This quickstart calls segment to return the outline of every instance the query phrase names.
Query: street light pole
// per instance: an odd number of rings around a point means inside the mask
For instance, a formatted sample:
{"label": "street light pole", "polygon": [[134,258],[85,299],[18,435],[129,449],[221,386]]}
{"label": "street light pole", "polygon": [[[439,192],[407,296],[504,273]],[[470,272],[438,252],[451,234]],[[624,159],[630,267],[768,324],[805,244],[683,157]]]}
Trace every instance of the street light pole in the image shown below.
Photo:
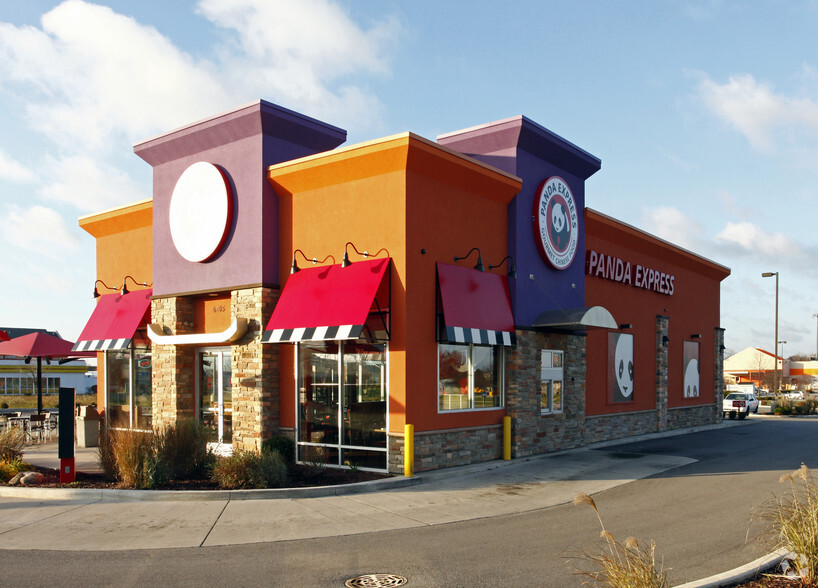
{"label": "street light pole", "polygon": [[761,277],[770,277],[775,276],[776,287],[775,302],[775,340],[774,363],[774,387],[773,394],[778,394],[778,318],[779,296],[779,272],[764,272]]}
{"label": "street light pole", "polygon": [[[818,323],[817,321],[816,332],[816,359],[818,362]],[[812,317],[814,318],[818,318],[818,313],[813,313]]]}
{"label": "street light pole", "polygon": [[780,380],[782,388],[783,386],[783,377],[784,379],[783,372],[784,362],[786,361],[785,358],[784,346],[787,342],[786,340],[782,340],[777,343],[781,345],[781,364],[782,374]]}

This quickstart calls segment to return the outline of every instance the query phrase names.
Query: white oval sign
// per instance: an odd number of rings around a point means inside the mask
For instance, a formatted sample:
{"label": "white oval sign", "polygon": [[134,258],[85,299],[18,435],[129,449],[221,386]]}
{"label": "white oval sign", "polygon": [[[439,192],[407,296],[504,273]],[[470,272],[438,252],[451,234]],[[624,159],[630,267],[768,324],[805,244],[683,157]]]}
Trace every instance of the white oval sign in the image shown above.
{"label": "white oval sign", "polygon": [[540,184],[535,197],[533,221],[536,242],[543,258],[556,269],[564,269],[570,266],[576,255],[579,236],[578,215],[572,192],[566,182],[558,176],[552,176]]}
{"label": "white oval sign", "polygon": [[230,184],[224,173],[216,166],[207,162],[198,162],[189,166],[179,178],[172,193],[169,214],[169,220],[171,235],[174,245],[181,256],[190,262],[202,262],[211,259],[223,246],[231,226],[233,201]]}

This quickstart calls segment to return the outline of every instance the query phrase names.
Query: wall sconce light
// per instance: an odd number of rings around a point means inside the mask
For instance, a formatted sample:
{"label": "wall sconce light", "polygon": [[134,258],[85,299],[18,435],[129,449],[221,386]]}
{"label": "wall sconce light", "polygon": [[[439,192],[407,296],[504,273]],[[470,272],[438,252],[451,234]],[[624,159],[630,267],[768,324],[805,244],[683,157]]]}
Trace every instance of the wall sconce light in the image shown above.
{"label": "wall sconce light", "polygon": [[94,287],[93,298],[97,298],[101,295],[98,290],[96,286],[97,284],[101,284],[106,288],[114,291],[120,289],[117,287],[111,287],[106,284],[101,280],[97,279],[95,282]]}
{"label": "wall sconce light", "polygon": [[349,259],[347,249],[348,246],[352,246],[353,250],[358,254],[366,258],[370,256],[376,257],[385,251],[388,252],[385,248],[381,248],[379,251],[374,254],[371,254],[366,250],[362,252],[358,250],[352,242],[345,243],[343,259],[341,265],[344,269],[353,263]]}
{"label": "wall sconce light", "polygon": [[456,256],[453,261],[458,261],[463,260],[469,257],[473,251],[478,251],[478,257],[477,264],[473,267],[481,272],[485,271],[484,266],[482,260],[482,256],[480,251],[478,247],[473,247],[465,256],[458,257]]}
{"label": "wall sconce light", "polygon": [[311,259],[307,257],[303,251],[297,248],[293,253],[293,259],[290,273],[292,274],[296,273],[300,271],[296,261],[296,254],[301,253],[305,260],[313,263],[313,265],[326,262],[328,259],[332,258],[333,264],[335,263],[335,259],[331,254],[326,256],[323,260],[319,261],[315,257]]}
{"label": "wall sconce light", "polygon": [[142,286],[147,288],[151,285],[145,282],[141,283],[136,281],[132,276],[128,275],[123,280],[121,291],[121,295],[126,295],[129,291],[126,286],[127,279],[131,279],[136,285]]}
{"label": "wall sconce light", "polygon": [[513,279],[517,278],[515,265],[512,256],[508,255],[495,265],[489,265],[489,270],[500,267],[504,262],[509,261],[509,269],[506,276]]}
{"label": "wall sconce light", "polygon": [[699,339],[701,338],[701,334],[699,333],[695,333],[691,335],[692,340],[693,339]]}
{"label": "wall sconce light", "polygon": [[628,329],[632,329],[633,327],[633,325],[629,323],[624,323],[619,325],[619,329],[623,330]]}
{"label": "wall sconce light", "polygon": [[667,347],[669,343],[670,340],[668,336],[666,335],[665,334],[662,338],[662,343],[663,347]]}

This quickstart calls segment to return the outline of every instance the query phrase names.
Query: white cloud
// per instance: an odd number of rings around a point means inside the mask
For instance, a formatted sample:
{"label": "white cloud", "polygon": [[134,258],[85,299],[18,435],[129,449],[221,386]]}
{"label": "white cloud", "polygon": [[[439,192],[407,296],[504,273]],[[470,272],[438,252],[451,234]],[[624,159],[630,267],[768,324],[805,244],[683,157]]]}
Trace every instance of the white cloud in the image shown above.
{"label": "white cloud", "polygon": [[5,225],[2,233],[5,239],[10,245],[41,254],[47,257],[56,259],[76,250],[80,244],[78,238],[70,232],[60,214],[55,210],[41,206],[34,206],[27,209],[22,209],[18,207],[10,207],[5,216]]}
{"label": "white cloud", "polygon": [[224,69],[234,87],[241,88],[252,96],[270,96],[303,112],[344,124],[371,127],[382,109],[379,101],[362,87],[350,81],[357,75],[385,76],[390,73],[386,52],[402,30],[396,19],[390,18],[375,22],[366,31],[355,23],[338,2],[327,0],[304,0],[297,2],[282,0],[200,0],[198,10],[216,25],[235,31],[241,51],[226,49],[222,54]]}
{"label": "white cloud", "polygon": [[28,97],[27,115],[31,126],[44,133],[61,147],[73,151],[103,151],[110,149],[112,138],[122,136],[128,144],[159,129],[166,130],[224,108],[229,101],[210,65],[205,62],[197,63],[154,29],[105,7],[74,0],[68,0],[42,16],[42,29],[0,24],[0,77],[16,82],[21,90],[36,89],[37,95]]}
{"label": "white cloud", "polygon": [[807,98],[791,98],[775,92],[771,86],[757,81],[750,75],[730,76],[726,83],[719,84],[706,77],[700,83],[698,88],[699,96],[707,107],[717,116],[744,135],[753,147],[758,151],[769,154],[775,152],[778,142],[786,137],[792,140],[796,137],[815,141],[818,136],[818,102]]}
{"label": "white cloud", "polygon": [[761,261],[774,261],[778,262],[786,260],[791,263],[807,255],[801,245],[794,240],[781,233],[770,233],[765,231],[758,226],[749,222],[728,222],[724,229],[716,235],[715,240],[717,244],[727,248],[734,254],[753,257]]}
{"label": "white cloud", "polygon": [[40,194],[48,201],[71,204],[83,212],[89,213],[152,197],[150,186],[140,186],[122,170],[97,160],[89,155],[75,155],[55,159],[48,156],[45,168],[48,170],[48,178],[41,187]]}
{"label": "white cloud", "polygon": [[7,180],[12,182],[23,183],[33,181],[35,178],[33,171],[14,159],[0,148],[0,179]]}
{"label": "white cloud", "polygon": [[657,208],[645,208],[642,212],[642,226],[650,227],[649,232],[665,240],[695,252],[701,248],[705,230],[701,223],[672,206],[665,206]]}

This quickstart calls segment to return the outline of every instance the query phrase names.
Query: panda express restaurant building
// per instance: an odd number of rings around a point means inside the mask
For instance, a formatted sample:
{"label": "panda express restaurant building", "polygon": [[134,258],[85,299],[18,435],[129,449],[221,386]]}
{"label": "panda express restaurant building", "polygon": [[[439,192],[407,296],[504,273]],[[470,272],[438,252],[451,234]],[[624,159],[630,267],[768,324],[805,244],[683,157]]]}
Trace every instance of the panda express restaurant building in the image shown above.
{"label": "panda express restaurant building", "polygon": [[512,417],[512,457],[565,449],[603,440],[719,421],[724,332],[719,328],[719,291],[728,269],[585,207],[585,180],[600,169],[601,161],[522,116],[438,137],[435,143],[409,132],[343,148],[344,130],[261,101],[137,144],[134,152],[153,167],[154,198],[80,219],[80,226],[96,238],[98,302],[75,348],[100,352],[98,401],[109,427],[153,430],[190,416],[204,422],[219,450],[258,450],[263,440],[280,433],[296,439],[298,460],[402,472],[406,423],[414,426],[414,464],[417,471],[497,459],[503,455],[503,417]]}

